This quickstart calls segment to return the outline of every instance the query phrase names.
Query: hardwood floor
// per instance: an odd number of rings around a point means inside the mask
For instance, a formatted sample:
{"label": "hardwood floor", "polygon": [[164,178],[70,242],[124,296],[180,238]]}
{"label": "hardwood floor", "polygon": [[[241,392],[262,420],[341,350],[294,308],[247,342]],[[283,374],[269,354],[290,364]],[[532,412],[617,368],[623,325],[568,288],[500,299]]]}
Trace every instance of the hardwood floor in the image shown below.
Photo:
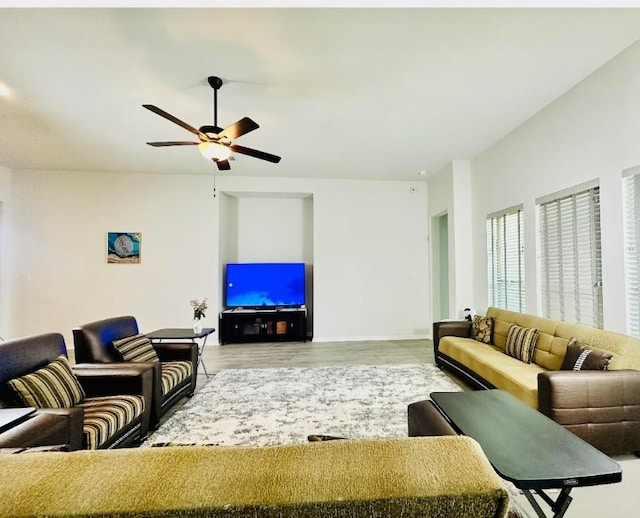
{"label": "hardwood floor", "polygon": [[[294,342],[216,345],[206,345],[203,354],[203,361],[210,376],[219,370],[243,368],[313,367],[340,365],[355,365],[408,364],[433,363],[434,359],[432,341],[424,339],[408,340],[341,342]],[[201,366],[198,373],[198,390],[207,379]],[[460,380],[454,380],[460,384]]]}

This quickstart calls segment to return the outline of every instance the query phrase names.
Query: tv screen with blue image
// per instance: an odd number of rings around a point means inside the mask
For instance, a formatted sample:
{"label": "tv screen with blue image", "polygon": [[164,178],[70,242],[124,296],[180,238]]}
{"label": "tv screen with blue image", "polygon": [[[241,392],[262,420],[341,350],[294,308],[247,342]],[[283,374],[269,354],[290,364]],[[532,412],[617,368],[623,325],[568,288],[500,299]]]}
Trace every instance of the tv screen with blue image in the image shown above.
{"label": "tv screen with blue image", "polygon": [[305,304],[305,263],[229,263],[226,267],[226,284],[225,305],[229,308],[243,307],[248,308],[291,307],[298,307]]}

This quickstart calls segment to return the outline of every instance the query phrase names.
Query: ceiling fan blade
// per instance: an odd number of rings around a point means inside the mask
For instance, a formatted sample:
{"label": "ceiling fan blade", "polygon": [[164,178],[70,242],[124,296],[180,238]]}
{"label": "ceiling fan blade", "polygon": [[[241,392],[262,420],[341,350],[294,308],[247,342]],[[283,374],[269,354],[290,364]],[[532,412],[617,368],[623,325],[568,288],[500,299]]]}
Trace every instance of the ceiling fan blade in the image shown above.
{"label": "ceiling fan blade", "polygon": [[196,135],[205,141],[209,140],[207,136],[203,133],[197,129],[175,117],[167,112],[153,105],[144,104],[143,107],[178,125],[182,127],[188,131]]}
{"label": "ceiling fan blade", "polygon": [[217,160],[213,159],[217,166],[219,170],[229,170],[231,169],[230,164],[228,159],[222,160]]}
{"label": "ceiling fan blade", "polygon": [[244,117],[231,125],[218,134],[218,138],[226,138],[232,141],[239,137],[259,128],[259,125],[251,119],[247,117]]}
{"label": "ceiling fan blade", "polygon": [[274,163],[278,163],[281,159],[281,157],[271,154],[257,150],[236,145],[229,145],[228,147],[234,152],[247,155]]}
{"label": "ceiling fan blade", "polygon": [[147,144],[154,147],[177,146],[199,145],[200,143],[199,142],[183,141],[165,141],[163,142],[147,142]]}

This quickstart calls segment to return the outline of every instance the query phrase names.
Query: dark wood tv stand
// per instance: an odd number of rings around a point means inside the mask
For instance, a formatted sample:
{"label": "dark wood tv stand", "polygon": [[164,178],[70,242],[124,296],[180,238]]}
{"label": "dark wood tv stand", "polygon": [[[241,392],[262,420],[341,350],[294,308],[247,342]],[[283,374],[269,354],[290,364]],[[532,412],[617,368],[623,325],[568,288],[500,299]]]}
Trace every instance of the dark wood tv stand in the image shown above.
{"label": "dark wood tv stand", "polygon": [[235,308],[223,310],[219,315],[219,329],[220,345],[231,343],[271,342],[288,341],[306,341],[306,308],[254,309]]}

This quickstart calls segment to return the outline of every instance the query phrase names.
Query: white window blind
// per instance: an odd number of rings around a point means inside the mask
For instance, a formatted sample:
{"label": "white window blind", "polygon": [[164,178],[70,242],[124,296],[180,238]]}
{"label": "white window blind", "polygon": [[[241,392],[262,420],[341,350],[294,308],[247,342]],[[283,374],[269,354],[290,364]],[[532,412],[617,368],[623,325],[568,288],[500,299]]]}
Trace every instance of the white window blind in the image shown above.
{"label": "white window blind", "polygon": [[603,324],[602,309],[602,279],[599,187],[591,187],[584,190],[539,203],[541,295],[543,315],[550,318],[574,322],[601,328]]}
{"label": "white window blind", "polygon": [[519,312],[525,311],[525,280],[523,211],[519,209],[513,209],[501,214],[489,216],[486,221],[487,230],[488,270],[488,295],[489,305]]}
{"label": "white window blind", "polygon": [[624,209],[624,228],[625,262],[626,300],[627,322],[627,333],[636,336],[640,336],[640,171],[637,167],[632,173],[623,179]]}

